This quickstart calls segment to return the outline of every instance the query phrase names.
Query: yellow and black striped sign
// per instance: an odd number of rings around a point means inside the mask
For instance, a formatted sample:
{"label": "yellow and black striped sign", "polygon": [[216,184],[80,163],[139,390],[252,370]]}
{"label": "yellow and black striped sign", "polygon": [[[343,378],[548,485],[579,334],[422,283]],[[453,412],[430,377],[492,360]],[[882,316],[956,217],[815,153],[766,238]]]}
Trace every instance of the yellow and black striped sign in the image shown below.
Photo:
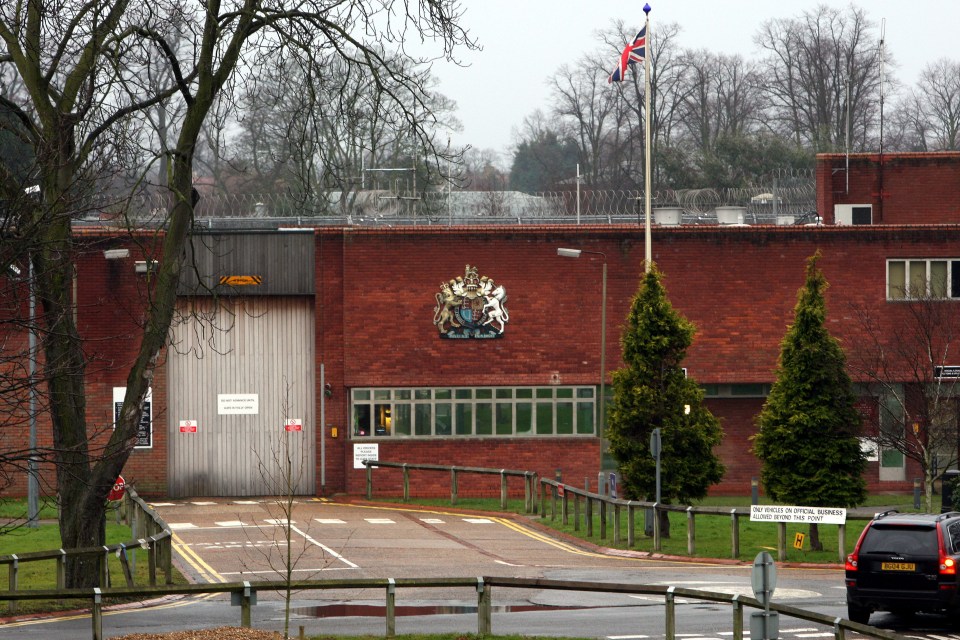
{"label": "yellow and black striped sign", "polygon": [[256,286],[261,284],[263,279],[262,276],[256,275],[233,275],[229,276],[222,276],[219,281],[219,285],[236,286]]}

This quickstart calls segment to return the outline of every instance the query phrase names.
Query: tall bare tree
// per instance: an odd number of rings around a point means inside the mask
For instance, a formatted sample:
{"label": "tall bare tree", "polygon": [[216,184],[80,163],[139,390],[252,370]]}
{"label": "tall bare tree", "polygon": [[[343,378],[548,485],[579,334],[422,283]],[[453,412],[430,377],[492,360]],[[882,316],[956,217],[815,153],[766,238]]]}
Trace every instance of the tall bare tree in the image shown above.
{"label": "tall bare tree", "polygon": [[[38,161],[41,201],[23,214],[24,222],[44,221],[31,257],[34,267],[34,289],[40,302],[46,388],[56,459],[61,535],[65,549],[103,545],[106,496],[133,449],[143,405],[168,334],[176,303],[176,291],[194,211],[193,165],[204,123],[224,91],[250,61],[278,48],[296,52],[323,74],[326,54],[334,54],[355,69],[363,69],[379,92],[399,98],[400,86],[405,89],[402,111],[414,132],[430,143],[424,125],[430,115],[423,79],[382,54],[382,46],[402,49],[409,38],[438,40],[443,55],[451,56],[456,46],[473,44],[460,24],[462,10],[458,3],[445,0],[351,0],[347,2],[319,0],[156,0],[147,4],[118,0],[25,0],[0,5],[0,37],[5,47],[0,63],[20,77],[29,98],[18,102],[0,97],[28,133]],[[96,159],[110,152],[122,159],[117,142],[127,142],[125,121],[177,93],[186,104],[170,154],[169,187],[171,201],[137,355],[128,372],[125,397],[115,427],[102,449],[90,447],[94,425],[88,424],[84,374],[88,364],[83,341],[72,314],[72,258],[75,245],[70,223],[78,207],[91,205],[77,199]],[[144,60],[159,58],[170,68],[171,85],[156,92],[138,76]],[[91,558],[78,558],[67,563],[68,587],[93,586],[99,579]],[[192,46],[174,47],[167,27],[174,21],[184,26],[180,32]]]}
{"label": "tall bare tree", "polygon": [[767,54],[763,63],[766,74],[764,85],[769,106],[768,119],[774,132],[792,137],[798,145],[803,145],[817,152],[842,151],[846,140],[846,122],[849,114],[851,134],[851,150],[867,150],[875,138],[879,123],[881,69],[879,40],[864,11],[851,5],[845,10],[819,5],[795,17],[765,21],[755,41]]}
{"label": "tall bare tree", "polygon": [[946,261],[942,261],[942,275],[929,277],[913,272],[900,284],[891,281],[889,294],[902,302],[884,308],[883,313],[861,307],[852,308],[860,336],[849,348],[849,365],[859,379],[864,380],[863,401],[866,435],[873,443],[880,457],[887,455],[902,456],[917,463],[923,474],[925,509],[931,511],[934,483],[960,456],[960,381],[953,374],[943,375],[944,368],[956,363],[960,346],[960,333],[952,305],[946,301]]}

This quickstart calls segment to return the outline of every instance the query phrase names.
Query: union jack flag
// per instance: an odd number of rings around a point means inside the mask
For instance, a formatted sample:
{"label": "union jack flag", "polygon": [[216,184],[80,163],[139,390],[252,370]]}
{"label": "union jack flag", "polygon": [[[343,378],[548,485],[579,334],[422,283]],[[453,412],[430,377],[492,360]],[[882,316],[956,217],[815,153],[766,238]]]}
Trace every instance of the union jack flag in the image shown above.
{"label": "union jack flag", "polygon": [[637,34],[632,42],[627,43],[620,56],[618,66],[608,78],[608,83],[618,82],[622,82],[629,65],[644,61],[646,40],[646,25]]}

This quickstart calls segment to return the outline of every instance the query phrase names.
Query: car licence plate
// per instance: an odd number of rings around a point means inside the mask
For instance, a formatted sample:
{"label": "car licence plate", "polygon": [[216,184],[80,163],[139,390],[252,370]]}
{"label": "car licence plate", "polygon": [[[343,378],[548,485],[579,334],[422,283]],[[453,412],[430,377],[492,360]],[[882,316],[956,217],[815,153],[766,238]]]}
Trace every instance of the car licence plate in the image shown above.
{"label": "car licence plate", "polygon": [[911,572],[916,570],[916,566],[915,563],[903,563],[887,562],[883,562],[881,565],[881,570],[886,571],[909,571]]}

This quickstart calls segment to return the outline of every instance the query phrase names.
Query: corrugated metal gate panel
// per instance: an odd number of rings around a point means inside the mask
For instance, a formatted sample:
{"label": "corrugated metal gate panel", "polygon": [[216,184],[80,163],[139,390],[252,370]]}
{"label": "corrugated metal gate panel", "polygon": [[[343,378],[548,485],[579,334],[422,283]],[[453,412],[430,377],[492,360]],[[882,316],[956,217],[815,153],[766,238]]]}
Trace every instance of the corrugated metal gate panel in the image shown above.
{"label": "corrugated metal gate panel", "polygon": [[[215,300],[205,297],[180,300],[180,320],[173,329],[168,359],[169,417],[169,488],[172,497],[278,495],[286,493],[288,479],[295,494],[314,494],[315,431],[313,308],[311,297],[271,297]],[[220,394],[233,396],[234,402],[243,405],[246,413],[220,414],[218,400]],[[301,419],[302,432],[284,430],[286,419]],[[196,420],[196,432],[181,432],[181,421]],[[252,413],[252,400],[241,395],[256,396],[256,413]]]}

